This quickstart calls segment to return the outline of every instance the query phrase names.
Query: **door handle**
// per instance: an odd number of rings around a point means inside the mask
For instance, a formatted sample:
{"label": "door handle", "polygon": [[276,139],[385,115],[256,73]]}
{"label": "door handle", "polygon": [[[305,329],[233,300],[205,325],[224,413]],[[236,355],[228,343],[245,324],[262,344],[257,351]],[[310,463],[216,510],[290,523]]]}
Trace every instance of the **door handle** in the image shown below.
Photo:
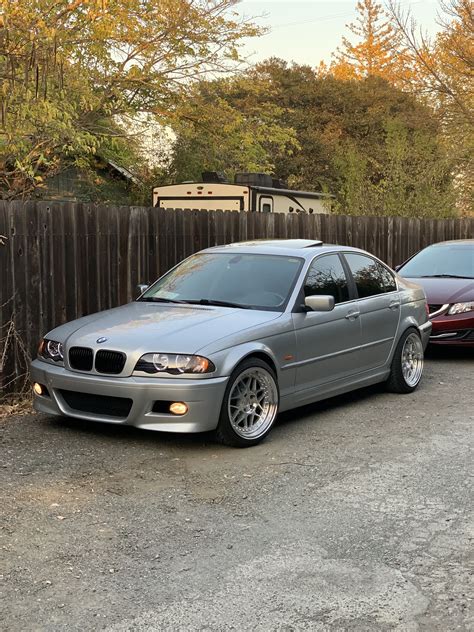
{"label": "door handle", "polygon": [[395,300],[390,302],[388,307],[392,310],[397,309],[400,307],[400,301],[397,301]]}
{"label": "door handle", "polygon": [[359,311],[351,311],[344,317],[349,320],[354,320],[359,317],[360,313]]}

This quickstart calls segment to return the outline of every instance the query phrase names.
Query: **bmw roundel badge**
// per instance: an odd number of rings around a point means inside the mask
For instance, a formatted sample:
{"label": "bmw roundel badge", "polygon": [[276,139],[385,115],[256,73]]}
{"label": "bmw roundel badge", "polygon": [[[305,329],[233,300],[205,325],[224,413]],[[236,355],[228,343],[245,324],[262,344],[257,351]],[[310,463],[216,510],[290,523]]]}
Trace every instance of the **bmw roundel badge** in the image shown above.
{"label": "bmw roundel badge", "polygon": [[109,339],[105,337],[99,337],[96,342],[99,344],[106,342]]}

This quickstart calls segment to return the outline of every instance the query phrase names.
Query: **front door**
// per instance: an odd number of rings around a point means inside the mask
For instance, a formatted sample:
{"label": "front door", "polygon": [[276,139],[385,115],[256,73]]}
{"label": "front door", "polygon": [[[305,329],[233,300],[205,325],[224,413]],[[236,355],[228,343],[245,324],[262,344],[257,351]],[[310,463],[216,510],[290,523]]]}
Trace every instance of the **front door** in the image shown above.
{"label": "front door", "polygon": [[357,253],[345,253],[345,257],[356,285],[359,299],[360,317],[362,331],[360,361],[362,370],[368,370],[381,367],[388,362],[398,329],[401,311],[400,306],[401,302],[395,278],[392,272],[385,266],[378,261],[369,256]]}
{"label": "front door", "polygon": [[322,386],[348,377],[359,371],[359,353],[361,333],[358,302],[353,300],[353,294],[340,258],[337,254],[320,255],[312,261],[303,288],[304,296],[317,295],[333,295],[335,300],[335,309],[329,312],[297,312],[293,314],[297,346],[296,392],[301,391],[300,399],[304,399],[307,392],[308,398]]}

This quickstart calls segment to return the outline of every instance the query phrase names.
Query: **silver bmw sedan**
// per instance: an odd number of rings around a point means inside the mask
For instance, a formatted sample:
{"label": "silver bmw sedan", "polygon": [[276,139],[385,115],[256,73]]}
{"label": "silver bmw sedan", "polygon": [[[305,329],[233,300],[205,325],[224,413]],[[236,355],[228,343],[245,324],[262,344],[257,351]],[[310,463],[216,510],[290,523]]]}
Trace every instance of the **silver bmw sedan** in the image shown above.
{"label": "silver bmw sedan", "polygon": [[31,366],[35,408],[44,413],[173,432],[213,431],[220,442],[238,447],[254,446],[269,433],[279,412],[382,381],[391,392],[410,393],[419,385],[423,370],[423,357],[431,329],[424,290],[416,284],[406,281],[371,254],[355,248],[327,245],[315,240],[277,240],[240,243],[210,248],[187,258],[151,285],[133,303],[72,321],[47,333]]}

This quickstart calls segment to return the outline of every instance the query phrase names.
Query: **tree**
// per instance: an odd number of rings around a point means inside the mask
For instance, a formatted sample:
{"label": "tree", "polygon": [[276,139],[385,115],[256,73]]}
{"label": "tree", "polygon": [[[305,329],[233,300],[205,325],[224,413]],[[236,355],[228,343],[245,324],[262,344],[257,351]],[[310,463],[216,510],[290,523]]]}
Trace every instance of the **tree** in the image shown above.
{"label": "tree", "polygon": [[333,57],[333,61],[330,70],[336,78],[345,79],[364,78],[370,76],[379,76],[396,85],[400,85],[410,79],[411,74],[406,52],[401,45],[401,38],[394,29],[387,14],[379,3],[374,0],[359,0],[357,4],[358,16],[355,23],[348,24],[349,29],[356,38],[356,43],[351,42],[347,37],[343,37],[342,46]]}
{"label": "tree", "polygon": [[[338,211],[355,214],[389,214],[411,216],[449,216],[455,213],[452,197],[452,167],[440,142],[440,127],[430,108],[378,77],[347,81],[323,75],[307,66],[291,65],[277,58],[258,64],[244,79],[228,79],[224,82],[210,82],[200,88],[201,97],[205,93],[207,106],[201,105],[194,111],[196,119],[183,136],[179,131],[172,164],[182,166],[171,175],[179,174],[184,179],[197,177],[211,154],[216,168],[232,172],[243,167],[272,167],[271,172],[287,181],[291,187],[335,193]],[[266,138],[262,134],[277,129],[285,135],[277,137],[272,131]],[[235,118],[235,112],[247,114],[243,119]],[[202,103],[192,94],[192,103]],[[272,142],[272,137],[278,138],[285,142]],[[245,156],[245,165],[236,163]]]}
{"label": "tree", "polygon": [[459,196],[459,205],[464,212],[471,212],[474,207],[474,63],[474,10],[471,0],[451,0],[440,3],[443,13],[439,19],[440,31],[434,39],[427,36],[418,26],[408,11],[403,11],[395,0],[390,0],[389,7],[400,36],[415,63],[417,71],[417,81],[412,87],[434,107],[441,121],[445,140],[458,174],[456,180]]}
{"label": "tree", "polygon": [[373,190],[371,185],[367,159],[361,153],[353,142],[345,140],[340,146],[336,147],[331,161],[331,165],[335,171],[335,181],[337,188],[336,200],[334,210],[340,213],[358,215],[374,214],[375,208]]}
{"label": "tree", "polygon": [[251,23],[238,19],[232,11],[238,0],[1,0],[0,28],[0,193],[5,197],[25,196],[35,191],[45,177],[56,172],[69,162],[86,162],[112,139],[130,136],[130,126],[122,123],[142,113],[149,113],[157,120],[166,122],[174,110],[177,99],[185,94],[196,77],[212,72],[226,72],[238,62],[238,45],[243,37],[255,35],[259,30]]}
{"label": "tree", "polygon": [[385,134],[383,145],[385,158],[375,175],[366,156],[351,141],[347,141],[335,152],[334,163],[338,168],[337,210],[346,214],[371,214],[393,216],[420,217],[441,217],[452,216],[455,206],[454,194],[448,160],[441,155],[436,144],[431,142],[431,138],[420,130],[411,133],[400,119],[387,119],[384,126]]}
{"label": "tree", "polygon": [[201,82],[191,90],[186,100],[177,110],[173,127],[176,137],[171,164],[168,173],[171,180],[199,180],[203,170],[224,171],[230,178],[238,171],[274,172],[274,155],[281,154],[291,155],[298,146],[294,131],[281,121],[283,110],[277,105],[277,99],[269,83],[262,80],[256,81],[253,73],[249,76],[238,75],[228,79]]}
{"label": "tree", "polygon": [[445,12],[438,22],[441,29],[433,41],[418,26],[408,11],[403,11],[395,0],[389,0],[389,8],[398,31],[399,36],[417,64],[419,89],[426,94],[436,98],[435,103],[449,108],[470,126],[474,126],[474,48],[472,43],[474,39],[474,9],[471,0],[452,0],[440,3]]}

